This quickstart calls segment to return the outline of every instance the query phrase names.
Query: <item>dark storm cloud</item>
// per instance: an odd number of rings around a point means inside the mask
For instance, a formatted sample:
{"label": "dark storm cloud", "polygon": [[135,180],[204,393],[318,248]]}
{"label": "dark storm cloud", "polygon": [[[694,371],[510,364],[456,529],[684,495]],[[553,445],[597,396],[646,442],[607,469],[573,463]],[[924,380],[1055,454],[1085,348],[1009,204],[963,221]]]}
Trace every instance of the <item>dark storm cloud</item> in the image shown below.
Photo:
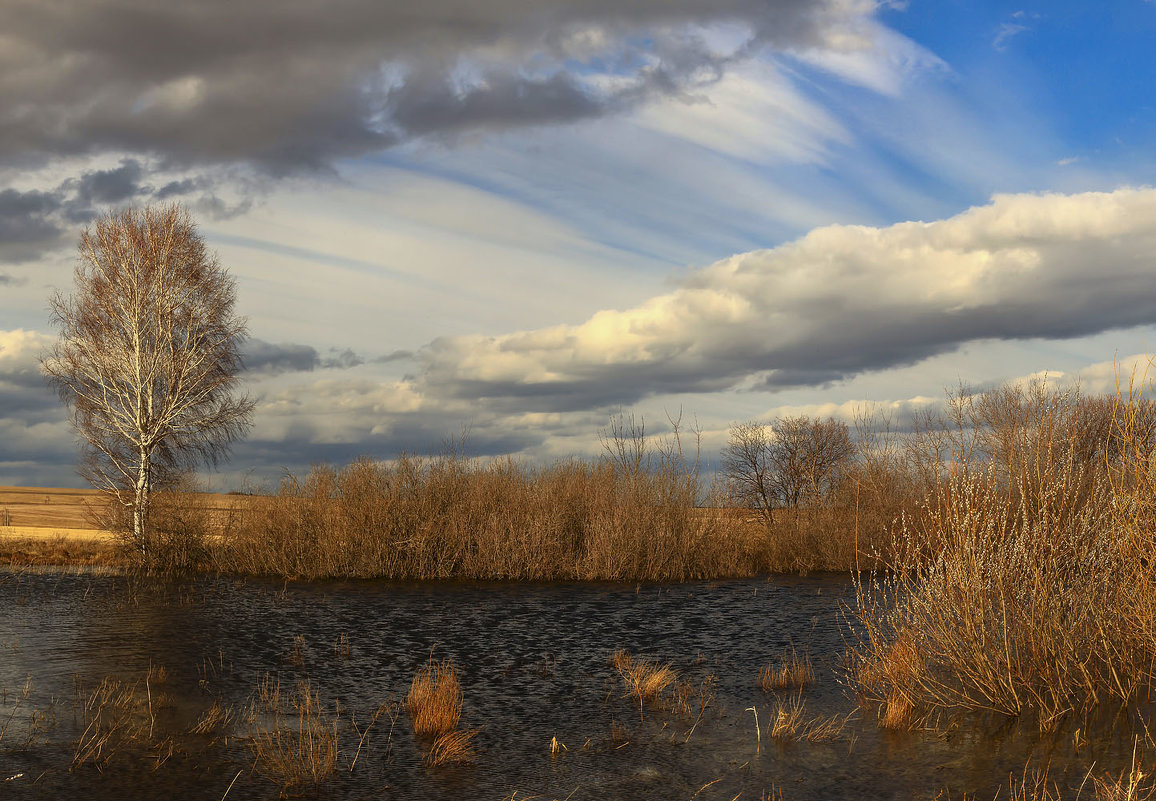
{"label": "dark storm cloud", "polygon": [[323,358],[315,348],[307,345],[292,343],[273,344],[259,339],[248,339],[244,346],[243,358],[246,372],[273,375],[289,372],[308,372],[319,368],[330,369],[347,369],[364,364],[365,360],[350,349],[332,349]]}
{"label": "dark storm cloud", "polygon": [[[868,0],[543,0],[428,0],[418,3],[395,0],[336,0],[332,3],[198,0],[93,0],[83,3],[47,3],[40,0],[0,0],[4,39],[0,54],[0,159],[12,162],[59,155],[113,151],[147,154],[172,164],[253,163],[274,174],[324,166],[333,158],[381,149],[419,135],[445,136],[471,130],[569,121],[609,114],[657,95],[680,94],[719,75],[730,59],[764,47],[797,48],[830,46],[875,8]],[[703,26],[735,24],[745,32],[746,44],[721,55],[700,37]],[[180,183],[161,188],[167,196],[183,191]]]}
{"label": "dark storm cloud", "polygon": [[205,175],[168,182],[158,190],[146,181],[150,168],[136,159],[123,159],[118,166],[107,169],[88,170],[49,189],[25,191],[9,188],[0,191],[0,263],[16,264],[34,261],[49,252],[74,247],[81,228],[105,211],[130,205],[154,202],[169,202],[178,197],[196,214],[216,219],[229,218],[249,209],[256,182],[228,180],[232,187],[241,193],[240,199],[232,202],[222,200],[213,192],[217,183],[230,177]]}
{"label": "dark storm cloud", "polygon": [[62,205],[64,219],[72,223],[87,223],[96,217],[100,209],[127,205],[137,198],[150,192],[150,188],[140,184],[145,171],[137,160],[125,159],[118,168],[85,172],[79,179],[67,181],[57,190],[60,195],[69,195]]}
{"label": "dark storm cloud", "polygon": [[313,370],[319,363],[318,351],[310,346],[290,343],[277,344],[269,343],[259,339],[248,339],[244,346],[243,359],[246,370],[253,373],[269,373],[274,374],[286,372]]}
{"label": "dark storm cloud", "polygon": [[172,181],[164,185],[155,193],[154,198],[157,200],[166,200],[176,197],[182,197],[204,188],[204,181],[191,178],[188,178],[177,181]]}
{"label": "dark storm cloud", "polygon": [[44,252],[60,246],[64,237],[65,229],[58,214],[62,203],[61,194],[37,191],[23,192],[12,189],[0,190],[0,263],[19,263],[36,259]]}
{"label": "dark storm cloud", "polygon": [[17,263],[35,260],[45,253],[73,244],[78,225],[91,221],[98,213],[97,208],[125,203],[150,191],[140,183],[145,171],[137,160],[127,159],[114,169],[88,171],[47,191],[35,190],[23,192],[11,188],[0,191],[0,262]]}
{"label": "dark storm cloud", "polygon": [[319,360],[320,366],[327,368],[347,369],[359,366],[366,362],[363,358],[349,349],[338,350],[332,348],[329,355]]}
{"label": "dark storm cloud", "polygon": [[84,204],[96,204],[109,205],[121,203],[145,192],[145,188],[140,184],[144,171],[140,163],[133,159],[126,159],[115,169],[92,171],[84,174],[77,183],[76,194],[76,202]]}

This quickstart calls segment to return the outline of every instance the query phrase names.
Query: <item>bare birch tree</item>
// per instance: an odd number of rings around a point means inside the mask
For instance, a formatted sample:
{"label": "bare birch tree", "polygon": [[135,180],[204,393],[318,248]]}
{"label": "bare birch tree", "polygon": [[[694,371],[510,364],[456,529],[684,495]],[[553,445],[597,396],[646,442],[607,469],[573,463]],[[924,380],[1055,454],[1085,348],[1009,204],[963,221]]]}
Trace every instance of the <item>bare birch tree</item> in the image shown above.
{"label": "bare birch tree", "polygon": [[81,234],[73,294],[57,293],[49,303],[60,337],[42,359],[42,369],[70,411],[71,420],[84,447],[80,473],[132,516],[132,542],[146,559],[150,556],[149,498],[153,489],[200,463],[216,463],[249,428],[254,403],[239,392],[240,347],[246,336],[246,320],[234,313],[235,281],[207,248],[188,212],[175,205],[107,213]]}

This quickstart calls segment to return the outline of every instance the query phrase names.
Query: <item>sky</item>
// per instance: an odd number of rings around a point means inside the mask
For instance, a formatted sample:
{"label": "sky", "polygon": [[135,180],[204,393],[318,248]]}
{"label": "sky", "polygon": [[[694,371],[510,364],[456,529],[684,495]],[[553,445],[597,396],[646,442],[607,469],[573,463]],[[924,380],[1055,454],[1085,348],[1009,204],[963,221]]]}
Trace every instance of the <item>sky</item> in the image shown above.
{"label": "sky", "polygon": [[536,461],[595,456],[611,415],[635,413],[659,436],[676,420],[701,431],[704,459],[715,462],[732,423],[802,414],[849,418],[862,407],[904,414],[933,404],[960,381],[978,389],[1039,374],[1109,392],[1156,344],[1156,1],[1018,3],[951,0],[469,0],[286,2],[255,0],[0,0],[0,485],[78,486],[76,435],[39,371],[39,358],[55,336],[47,299],[71,289],[78,237],[99,214],[130,205],[182,202],[237,283],[237,311],[248,318],[245,388],[256,403],[251,433],[204,482],[214,490],[264,486],[317,464],[436,451],[466,431],[468,453]]}

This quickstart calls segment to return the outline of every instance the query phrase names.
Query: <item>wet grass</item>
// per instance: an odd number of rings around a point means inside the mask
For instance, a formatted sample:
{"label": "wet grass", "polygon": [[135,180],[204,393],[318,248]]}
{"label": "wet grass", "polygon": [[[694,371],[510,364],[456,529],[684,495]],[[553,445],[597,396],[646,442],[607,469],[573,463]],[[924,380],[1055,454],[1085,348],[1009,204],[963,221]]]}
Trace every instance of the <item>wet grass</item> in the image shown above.
{"label": "wet grass", "polygon": [[795,696],[789,699],[778,703],[768,728],[768,735],[773,740],[781,742],[806,741],[812,743],[823,743],[835,741],[842,735],[850,719],[850,715],[808,716],[802,696]]}
{"label": "wet grass", "polygon": [[451,662],[434,662],[429,663],[420,668],[413,677],[406,700],[406,707],[416,735],[421,738],[436,738],[457,729],[461,717],[463,694],[455,668]]}
{"label": "wet grass", "polygon": [[764,692],[798,691],[814,684],[814,674],[809,654],[805,651],[800,655],[793,645],[784,650],[781,657],[775,663],[763,666],[760,670],[758,684]]}
{"label": "wet grass", "polygon": [[623,682],[626,694],[636,699],[640,705],[645,702],[656,703],[662,699],[667,689],[678,683],[678,673],[668,664],[664,664],[655,660],[632,657],[627,651],[615,651],[611,658],[611,664],[618,672]]}
{"label": "wet grass", "polygon": [[[176,673],[154,663],[134,680],[109,676],[91,688],[78,687],[75,701],[79,722],[66,771],[86,782],[100,782],[99,776],[136,764],[151,773],[173,769],[178,776],[190,764],[232,765],[222,778],[241,783],[239,795],[261,797],[251,782],[259,780],[282,796],[345,797],[354,785],[345,782],[356,770],[391,771],[390,746],[398,715],[404,708],[413,724],[416,757],[430,774],[457,765],[512,758],[480,747],[483,729],[462,727],[463,692],[457,668],[449,661],[431,659],[414,672],[404,704],[386,702],[367,713],[342,709],[309,679],[286,685],[275,674],[258,673],[246,707],[229,707],[222,698],[210,696],[188,723],[174,715],[162,692],[173,691]],[[612,705],[609,738],[569,750],[555,738],[538,756],[559,762],[563,770],[617,753],[646,753],[655,747],[700,748],[674,724],[680,719],[693,720],[692,733],[713,701],[713,674],[692,683],[667,662],[636,657],[621,649],[610,656],[603,670],[623,690],[614,703],[632,708],[643,702],[649,709],[646,720],[630,718],[629,728],[615,719]],[[775,699],[768,715],[762,709],[761,739],[782,749],[856,747],[851,713],[819,715],[810,711],[801,688]],[[1056,794],[1057,781],[1047,766],[1031,767],[1009,778],[998,797],[1023,799],[1084,798],[1106,801],[1146,799],[1153,796],[1148,760],[1139,740],[1131,770],[1089,776],[1081,795]],[[555,679],[559,670],[535,674],[534,681]],[[804,653],[787,649],[782,660],[788,662]],[[13,693],[11,719],[22,708]],[[2,727],[0,731],[0,750],[10,746]],[[248,755],[247,762],[237,763],[239,747]],[[700,797],[712,797],[713,779]],[[223,655],[213,656],[218,665],[228,664]]]}
{"label": "wet grass", "polygon": [[471,762],[475,754],[473,742],[479,730],[458,730],[454,729],[438,735],[431,744],[424,758],[425,764],[429,767],[438,767],[451,764]]}
{"label": "wet grass", "polygon": [[272,725],[261,725],[258,718],[250,723],[249,746],[252,754],[254,770],[282,787],[283,791],[298,787],[320,784],[336,772],[338,753],[338,723],[335,717],[325,713],[319,694],[308,682],[301,682],[289,699],[292,712],[286,716],[275,714]]}
{"label": "wet grass", "polygon": [[431,660],[414,674],[406,700],[406,707],[415,733],[424,750],[423,762],[430,768],[472,761],[475,753],[474,741],[479,733],[478,729],[459,729],[463,702],[463,693],[454,665],[448,661],[434,662],[431,655]]}
{"label": "wet grass", "polygon": [[[895,536],[880,557],[886,568],[858,578],[845,680],[867,709],[863,717],[897,739],[936,735],[935,722],[945,717],[965,720],[975,737],[994,721],[1020,721],[1043,744],[1077,730],[1087,734],[1115,709],[1149,710],[1156,676],[1156,427],[1149,425],[1150,407],[1122,396],[1113,406],[1045,388],[1005,389],[954,401],[957,425],[934,430],[948,457],[903,479],[923,492],[889,531]],[[802,521],[838,520],[848,507],[802,510],[769,526],[740,527],[729,516],[701,514],[687,498],[700,489],[660,467],[632,473],[613,464],[572,464],[532,470],[509,462],[477,463],[453,454],[433,460],[403,459],[391,464],[360,462],[343,469],[323,468],[254,504],[215,558],[241,571],[276,575],[386,575],[395,577],[617,578],[725,575],[784,558],[786,538],[767,546],[772,531],[786,531]],[[254,769],[282,787],[306,786],[330,780],[343,748],[336,713],[322,714],[320,701],[303,704],[300,689],[283,692],[278,678],[266,676],[258,684],[254,704],[278,724],[258,718],[249,734]],[[672,720],[693,719],[685,745],[711,702],[711,685],[687,682],[670,662],[614,652],[608,673],[607,705],[630,706],[629,729],[611,714],[608,750],[634,748],[655,726],[675,742]],[[84,702],[84,733],[78,738],[72,766],[103,767],[126,750],[143,749],[158,760],[172,753],[172,742],[157,734],[157,671],[138,683],[101,685]],[[461,684],[452,663],[431,661],[413,676],[405,706],[429,768],[480,758],[484,738],[477,729],[463,730]],[[847,716],[808,713],[803,693],[815,683],[808,651],[791,648],[759,670],[757,686],[776,697],[756,736],[778,742],[822,745],[845,736]],[[1138,799],[1152,796],[1153,761],[1139,756],[1127,772],[1095,775],[1090,771],[1078,797]],[[1046,765],[1009,777],[1001,798],[1074,797]],[[207,708],[204,732],[209,735],[237,728],[228,710]],[[301,672],[311,661],[307,642],[295,638],[283,663]],[[322,639],[314,658],[331,647],[335,662],[351,658],[346,635]],[[1136,736],[1145,735],[1140,712],[1128,718]],[[547,659],[541,672],[543,681],[558,671]],[[801,566],[803,539],[790,560]],[[825,564],[842,545],[809,564]],[[290,702],[293,714],[270,711]],[[740,680],[755,695],[750,673]]]}

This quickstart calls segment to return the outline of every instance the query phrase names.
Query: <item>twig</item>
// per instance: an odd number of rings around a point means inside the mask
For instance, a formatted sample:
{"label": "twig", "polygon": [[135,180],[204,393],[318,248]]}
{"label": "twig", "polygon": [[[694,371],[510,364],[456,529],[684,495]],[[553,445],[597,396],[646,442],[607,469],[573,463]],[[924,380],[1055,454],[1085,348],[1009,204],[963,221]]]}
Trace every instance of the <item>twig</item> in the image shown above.
{"label": "twig", "polygon": [[[148,700],[149,716],[150,720],[149,739],[150,743],[152,741],[155,721],[152,704],[151,695],[151,690],[149,684],[149,678],[146,673],[146,692]],[[151,662],[150,664],[150,673],[151,671]]]}
{"label": "twig", "polygon": [[229,793],[237,780],[243,771],[241,768],[238,772],[223,795],[221,801],[223,801]]}
{"label": "twig", "polygon": [[754,706],[746,709],[745,711],[752,711],[755,720],[757,741],[757,755],[761,755],[761,729],[758,721],[757,710]]}
{"label": "twig", "polygon": [[719,777],[714,780],[709,782],[705,784],[691,797],[692,801],[699,796],[699,794],[708,787],[721,781],[723,777]]}

